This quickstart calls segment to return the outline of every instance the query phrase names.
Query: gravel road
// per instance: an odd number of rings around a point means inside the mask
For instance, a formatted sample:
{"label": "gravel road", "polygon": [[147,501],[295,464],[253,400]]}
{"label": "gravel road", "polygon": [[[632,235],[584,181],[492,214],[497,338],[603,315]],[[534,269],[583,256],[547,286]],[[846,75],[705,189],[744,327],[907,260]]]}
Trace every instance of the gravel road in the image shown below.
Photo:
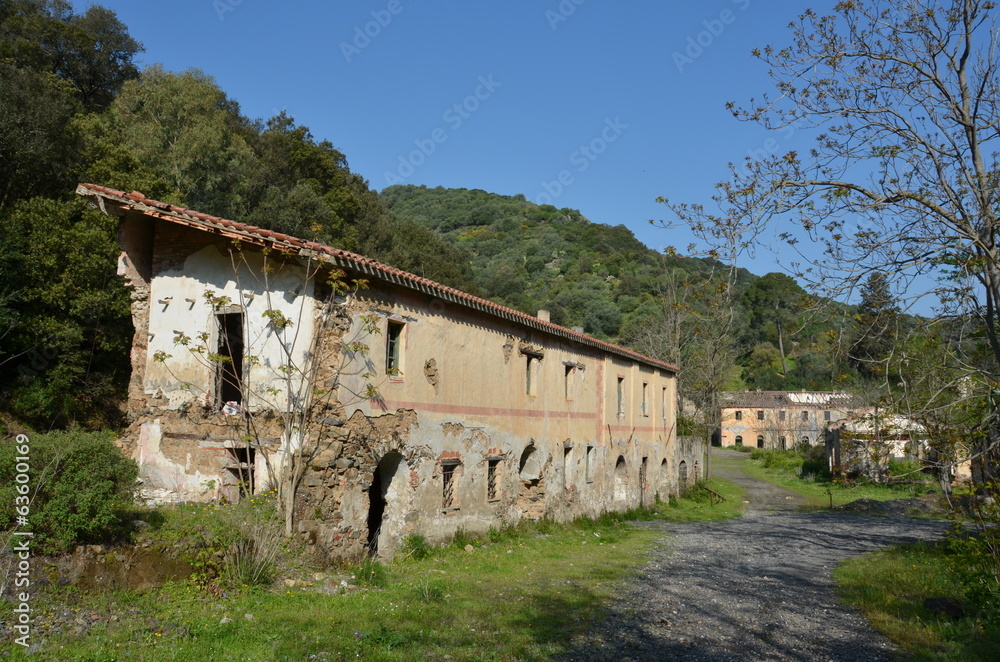
{"label": "gravel road", "polygon": [[683,524],[658,522],[644,525],[663,529],[663,540],[635,582],[621,588],[608,619],[563,659],[577,661],[613,660],[617,662],[673,660],[698,661],[893,661],[893,645],[873,630],[859,614],[837,603],[830,571],[841,560],[890,545],[937,538],[947,529],[947,523],[896,516],[873,517],[854,514],[794,512],[800,501],[795,494],[747,476],[737,468],[716,468],[715,473],[744,486],[749,502],[743,518],[724,522]]}

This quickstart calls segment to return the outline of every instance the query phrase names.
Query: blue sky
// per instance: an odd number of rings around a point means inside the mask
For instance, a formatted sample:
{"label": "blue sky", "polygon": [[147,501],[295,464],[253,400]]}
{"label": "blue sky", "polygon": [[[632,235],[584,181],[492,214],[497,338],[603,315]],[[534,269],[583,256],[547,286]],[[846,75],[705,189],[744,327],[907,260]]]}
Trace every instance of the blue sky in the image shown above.
{"label": "blue sky", "polygon": [[[686,232],[650,227],[648,220],[670,217],[656,197],[709,205],[714,184],[727,176],[726,164],[763,149],[772,136],[758,127],[737,122],[725,108],[726,101],[742,102],[771,89],[766,67],[750,55],[752,48],[789,42],[788,24],[807,4],[758,0],[653,1],[603,2],[596,0],[510,0],[506,2],[391,0],[265,2],[261,0],[174,0],[170,2],[105,1],[146,48],[139,61],[144,65],[160,63],[173,72],[197,67],[212,76],[249,117],[266,117],[284,110],[345,152],[351,167],[379,190],[392,182],[474,188],[577,209],[594,222],[626,225],[651,248],[675,245],[683,251],[692,239]],[[765,253],[739,263],[760,275],[799,258],[781,253]],[[794,147],[800,136],[777,143],[781,152]],[[807,5],[823,13],[834,0]]]}

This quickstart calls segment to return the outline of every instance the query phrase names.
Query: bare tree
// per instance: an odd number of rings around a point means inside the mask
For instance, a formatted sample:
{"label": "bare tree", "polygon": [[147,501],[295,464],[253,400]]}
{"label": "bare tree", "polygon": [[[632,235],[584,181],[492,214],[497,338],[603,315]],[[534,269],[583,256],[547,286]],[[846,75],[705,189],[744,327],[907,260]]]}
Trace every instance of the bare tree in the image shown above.
{"label": "bare tree", "polygon": [[[764,243],[764,229],[781,223],[778,236],[793,246],[805,235],[823,247],[823,257],[808,265],[792,265],[796,275],[810,282],[818,293],[833,298],[848,296],[872,270],[894,276],[909,297],[935,294],[938,317],[973,321],[988,350],[988,360],[970,359],[967,337],[948,346],[955,361],[968,371],[968,387],[986,387],[977,395],[985,399],[1000,376],[1000,342],[997,307],[1000,297],[1000,253],[997,248],[1000,105],[997,4],[980,0],[859,0],[839,2],[829,17],[806,11],[792,25],[792,45],[754,52],[768,67],[777,92],[752,101],[746,109],[730,104],[735,117],[774,130],[813,130],[817,141],[807,155],[793,151],[731,166],[731,180],[720,184],[715,198],[720,211],[713,214],[698,206],[670,205],[704,240],[715,241],[739,229],[743,251]],[[994,452],[1000,439],[1000,428],[991,415],[985,452]]]}
{"label": "bare tree", "polygon": [[[349,440],[350,432],[345,419],[345,406],[378,397],[378,390],[371,380],[375,374],[367,357],[367,339],[379,331],[376,317],[361,314],[359,328],[353,328],[349,308],[356,293],[367,285],[364,280],[349,280],[344,272],[310,257],[303,262],[293,256],[264,250],[251,260],[238,244],[230,248],[231,267],[239,292],[249,288],[263,293],[265,325],[251,325],[245,314],[239,316],[243,328],[231,335],[220,327],[218,335],[222,345],[215,351],[212,334],[203,331],[196,339],[179,332],[174,344],[185,348],[205,367],[217,373],[217,382],[230,381],[239,394],[239,400],[227,404],[219,413],[235,446],[258,452],[264,460],[270,486],[277,490],[277,507],[284,520],[286,537],[293,535],[296,495],[307,465],[325,451]],[[246,310],[246,303],[208,290],[204,292],[204,303],[215,311]],[[282,290],[276,283],[284,271],[292,267],[302,268],[304,276],[292,292]],[[360,392],[348,392],[340,378],[349,370],[363,370]],[[276,348],[279,359],[264,370],[262,357],[265,347]],[[273,300],[290,297],[297,303],[291,315]],[[169,368],[170,355],[159,351],[153,359]],[[237,353],[230,343],[246,343]],[[305,291],[311,282],[315,295],[307,296]],[[242,355],[241,365],[234,365],[236,354]],[[301,339],[310,338],[304,352]]]}

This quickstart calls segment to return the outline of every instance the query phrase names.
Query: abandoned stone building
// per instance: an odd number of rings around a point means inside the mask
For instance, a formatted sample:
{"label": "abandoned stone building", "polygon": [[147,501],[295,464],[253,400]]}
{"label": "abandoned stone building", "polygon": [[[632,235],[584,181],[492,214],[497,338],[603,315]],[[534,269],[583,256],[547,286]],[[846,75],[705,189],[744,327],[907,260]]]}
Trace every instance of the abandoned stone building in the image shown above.
{"label": "abandoned stone building", "polygon": [[825,444],[826,430],[833,424],[852,417],[864,408],[856,396],[842,392],[821,392],[749,391],[723,393],[721,400],[721,426],[717,440],[720,446],[753,446],[759,448],[786,450],[798,444]]}
{"label": "abandoned stone building", "polygon": [[530,517],[563,520],[632,508],[679,490],[679,481],[696,481],[705,466],[704,447],[676,442],[676,367],[550,322],[544,310],[534,317],[345,251],[95,185],[81,184],[76,191],[103,212],[120,219],[120,272],[131,288],[135,331],[128,407],[132,423],[122,443],[139,463],[144,486],[186,501],[232,500],[267,490],[292,453],[312,448],[295,498],[297,531],[331,557],[353,557],[370,550],[389,557],[411,532],[441,542],[461,528],[475,533]]}

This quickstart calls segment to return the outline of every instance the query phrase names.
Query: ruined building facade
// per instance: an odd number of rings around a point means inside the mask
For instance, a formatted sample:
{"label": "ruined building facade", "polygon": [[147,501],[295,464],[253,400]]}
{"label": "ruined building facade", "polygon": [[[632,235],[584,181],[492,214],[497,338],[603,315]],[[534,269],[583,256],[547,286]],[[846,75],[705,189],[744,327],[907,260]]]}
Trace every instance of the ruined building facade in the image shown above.
{"label": "ruined building facade", "polygon": [[678,491],[679,474],[694,482],[705,463],[698,445],[679,449],[676,439],[676,368],[625,349],[528,315],[344,251],[94,185],[81,184],[77,191],[105,213],[120,217],[120,272],[131,288],[135,330],[129,403],[131,425],[123,442],[140,465],[145,488],[186,501],[232,500],[268,489],[294,449],[312,449],[296,495],[296,530],[331,557],[352,557],[369,549],[389,557],[411,532],[440,542],[460,528],[476,533],[526,518],[568,519],[637,507]]}
{"label": "ruined building facade", "polygon": [[745,392],[726,392],[721,395],[721,427],[719,439],[721,446],[749,446],[768,449],[789,450],[800,444],[821,445],[825,443],[827,430],[835,423],[854,418],[858,412],[866,409],[856,396],[843,392],[789,391],[749,391]]}

